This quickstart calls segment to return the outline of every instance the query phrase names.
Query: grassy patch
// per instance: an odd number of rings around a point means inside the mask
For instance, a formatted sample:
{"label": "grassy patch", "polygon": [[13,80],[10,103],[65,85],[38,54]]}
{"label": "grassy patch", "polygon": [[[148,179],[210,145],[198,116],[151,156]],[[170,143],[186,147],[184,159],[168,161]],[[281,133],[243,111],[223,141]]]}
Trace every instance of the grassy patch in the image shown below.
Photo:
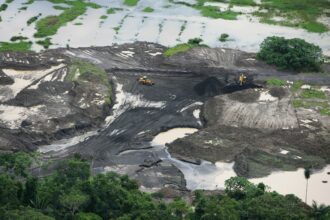
{"label": "grassy patch", "polygon": [[324,101],[322,102],[312,101],[308,101],[300,99],[295,99],[297,100],[293,100],[293,106],[296,108],[302,107],[303,108],[328,108],[329,106],[328,102]]}
{"label": "grassy patch", "polygon": [[328,102],[326,101],[319,102],[317,101],[308,101],[300,99],[294,99],[292,103],[294,108],[300,108],[313,109],[317,109],[321,115],[323,115],[330,116],[330,106]]}
{"label": "grassy patch", "polygon": [[201,44],[201,39],[197,38],[196,38],[188,40],[188,43],[179,44],[173,47],[169,48],[164,52],[164,56],[166,57],[170,57],[176,54],[188,51],[189,50],[196,47],[207,47],[207,45]]}
{"label": "grassy patch", "polygon": [[101,68],[91,63],[79,60],[74,60],[70,67],[67,75],[65,79],[65,80],[70,81],[79,81],[77,82],[84,80],[89,81],[90,74],[94,75],[93,76],[93,80],[95,80],[104,85],[108,87],[108,94],[105,99],[105,104],[110,104],[111,102],[111,91],[112,93],[111,85],[109,82],[107,73]]}
{"label": "grassy patch", "polygon": [[22,4],[26,5],[33,4],[34,2],[34,0],[29,0],[26,2]]}
{"label": "grassy patch", "polygon": [[327,108],[320,109],[320,114],[328,116],[330,116],[330,106]]}
{"label": "grassy patch", "polygon": [[[262,8],[263,8],[269,11],[266,13],[256,13],[254,14],[262,18],[261,21],[262,22],[287,26],[290,26],[303,28],[311,32],[322,33],[328,31],[327,27],[323,24],[317,21],[320,16],[325,13],[324,10],[330,8],[330,2],[326,0],[311,1],[309,0],[268,0],[266,1],[262,1]],[[282,21],[275,21],[271,18],[275,16],[279,16],[285,19]]]}
{"label": "grassy patch", "polygon": [[268,79],[266,82],[267,85],[270,86],[276,86],[278,87],[286,85],[286,82],[283,80],[275,78],[270,78],[272,79]]}
{"label": "grassy patch", "polygon": [[[102,69],[91,63],[79,60],[75,60],[71,65],[69,69],[68,75],[66,76],[66,80],[70,81],[74,81],[80,79],[80,78],[83,79],[86,74],[91,73],[101,81],[99,82],[101,82],[107,85],[109,84],[108,79],[107,73]],[[76,74],[79,73],[79,75]]]}
{"label": "grassy patch", "polygon": [[[330,9],[330,2],[327,0],[310,1],[312,0],[261,0],[260,9],[265,10],[267,12],[259,11],[251,13],[255,16],[260,17],[260,22],[269,24],[303,28],[311,32],[322,33],[328,31],[328,29],[326,25],[318,21],[319,16],[327,14],[326,10]],[[180,1],[175,2],[171,0],[169,1],[173,3],[185,5],[189,7],[193,7],[201,11],[202,15],[208,17],[234,20],[239,13],[228,10],[224,12],[220,12],[218,7],[212,6],[206,6],[204,2],[218,2],[229,3],[229,8],[234,5],[249,6],[258,6],[254,0],[197,0],[197,4],[191,4],[186,2]],[[284,19],[278,20],[273,18],[281,17]]]}
{"label": "grassy patch", "polygon": [[23,41],[28,40],[28,38],[23,36],[14,36],[12,37],[11,37],[10,41],[14,42],[17,41]]}
{"label": "grassy patch", "polygon": [[292,91],[296,92],[296,91],[300,90],[301,86],[305,84],[304,83],[302,80],[297,80],[299,81],[295,81],[292,86]]}
{"label": "grassy patch", "polygon": [[116,10],[114,8],[111,8],[107,9],[107,14],[115,14]]}
{"label": "grassy patch", "polygon": [[150,13],[154,11],[154,9],[150,7],[147,7],[143,9],[143,13],[144,12]]}
{"label": "grassy patch", "polygon": [[19,11],[23,11],[27,10],[27,6],[22,6],[24,7],[20,7],[19,10]]}
{"label": "grassy patch", "polygon": [[311,89],[304,89],[301,94],[301,97],[304,98],[312,98],[325,99],[327,98],[324,92],[322,91]]}
{"label": "grassy patch", "polygon": [[307,22],[301,23],[301,27],[305,29],[310,32],[321,33],[327,32],[328,30],[327,26],[325,24],[314,21],[309,21]]}
{"label": "grassy patch", "polygon": [[96,8],[94,9],[102,7],[94,3],[85,2],[81,0],[72,1],[66,0],[48,0],[54,3],[62,3],[66,4],[70,6],[70,8],[65,9],[61,14],[57,16],[52,15],[44,18],[38,21],[36,25],[37,32],[33,35],[38,38],[50,36],[55,35],[60,27],[65,25],[69,22],[74,20],[79,16],[85,13],[88,7],[94,8]]}
{"label": "grassy patch", "polygon": [[220,18],[228,20],[236,20],[237,17],[240,13],[229,10],[225,11],[220,11],[218,7],[214,6],[196,6],[195,8],[199,9],[204,17],[216,18]]}
{"label": "grassy patch", "polygon": [[104,20],[108,18],[108,16],[104,15],[103,15],[99,18],[103,20]]}
{"label": "grassy patch", "polygon": [[322,91],[311,89],[306,89],[302,91],[300,95],[302,97],[299,99],[294,99],[292,103],[294,108],[298,108],[315,109],[322,115],[330,116],[330,106],[328,101],[324,101],[310,100],[308,99],[327,99],[327,98],[326,94]]}
{"label": "grassy patch", "polygon": [[124,4],[128,6],[136,6],[138,4],[139,0],[124,0]]}
{"label": "grassy patch", "polygon": [[0,52],[15,51],[30,51],[32,44],[32,42],[19,41],[21,42],[16,42],[12,43],[8,42],[0,42]]}
{"label": "grassy patch", "polygon": [[31,50],[32,42],[21,41],[19,42],[12,42],[14,43],[6,42],[0,42],[0,52],[17,51],[23,52]]}
{"label": "grassy patch", "polygon": [[54,5],[53,8],[57,10],[65,10],[69,8],[58,5]]}
{"label": "grassy patch", "polygon": [[230,3],[233,4],[247,6],[255,6],[256,4],[257,3],[253,0],[230,0]]}
{"label": "grassy patch", "polygon": [[47,39],[37,41],[36,43],[43,46],[45,50],[46,49],[47,49],[52,45],[51,38],[45,38]]}
{"label": "grassy patch", "polygon": [[173,47],[168,49],[164,52],[164,56],[169,57],[174,55],[178,53],[185,52],[195,47],[187,43],[183,43],[185,44],[179,44]]}
{"label": "grassy patch", "polygon": [[38,20],[38,18],[42,15],[40,14],[36,15],[38,16],[34,16],[29,19],[28,18],[27,25],[31,25],[33,23]]}
{"label": "grassy patch", "polygon": [[115,14],[117,10],[118,11],[122,11],[124,9],[120,8],[110,8],[108,9],[107,10],[107,14]]}

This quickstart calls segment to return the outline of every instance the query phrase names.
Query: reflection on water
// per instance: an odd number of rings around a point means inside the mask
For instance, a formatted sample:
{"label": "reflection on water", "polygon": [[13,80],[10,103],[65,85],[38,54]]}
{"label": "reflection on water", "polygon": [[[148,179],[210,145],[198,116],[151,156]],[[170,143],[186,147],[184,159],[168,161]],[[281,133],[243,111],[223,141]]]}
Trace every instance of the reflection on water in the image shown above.
{"label": "reflection on water", "polygon": [[[283,194],[294,194],[300,198],[305,201],[306,180],[304,176],[304,169],[298,169],[297,171],[275,172],[268,176],[263,178],[250,179],[251,182],[256,183],[262,182],[271,187],[271,190],[273,190]],[[308,184],[308,199],[307,203],[311,204],[314,199],[318,204],[323,203],[329,205],[330,203],[330,175],[326,174],[330,171],[330,164],[322,170],[313,173],[310,178]],[[323,181],[327,181],[327,183],[323,183]]]}

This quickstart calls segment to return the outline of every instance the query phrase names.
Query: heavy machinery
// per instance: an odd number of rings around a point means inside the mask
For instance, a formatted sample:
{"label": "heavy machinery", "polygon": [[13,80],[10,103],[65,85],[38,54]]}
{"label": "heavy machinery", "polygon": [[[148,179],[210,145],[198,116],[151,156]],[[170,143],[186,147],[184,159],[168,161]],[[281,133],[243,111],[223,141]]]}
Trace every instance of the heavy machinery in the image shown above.
{"label": "heavy machinery", "polygon": [[247,82],[247,76],[242,73],[243,74],[240,74],[238,81],[239,85],[242,86]]}
{"label": "heavy machinery", "polygon": [[138,80],[139,84],[143,85],[147,85],[150,86],[154,85],[154,82],[146,77],[147,76],[142,76],[144,77],[140,77]]}

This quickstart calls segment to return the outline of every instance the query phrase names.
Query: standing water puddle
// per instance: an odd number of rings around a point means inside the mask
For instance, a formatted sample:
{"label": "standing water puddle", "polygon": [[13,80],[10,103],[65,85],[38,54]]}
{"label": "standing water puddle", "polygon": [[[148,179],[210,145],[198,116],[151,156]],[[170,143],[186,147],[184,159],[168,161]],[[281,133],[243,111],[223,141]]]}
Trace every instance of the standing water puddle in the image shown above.
{"label": "standing water puddle", "polygon": [[177,159],[171,157],[167,150],[165,146],[166,143],[170,143],[179,138],[182,138],[190,134],[194,133],[198,131],[198,129],[190,128],[176,128],[160,133],[155,137],[151,143],[155,147],[159,147],[165,149],[165,153],[162,159],[171,161],[175,166],[179,168],[184,175],[188,189],[192,190],[199,189],[206,189],[210,190],[220,188],[218,189],[224,188],[224,182],[231,177],[236,175],[233,169],[234,163],[226,163],[218,162],[214,164],[208,161],[204,161],[199,165],[181,161]]}
{"label": "standing water puddle", "polygon": [[[205,160],[199,165],[181,161],[171,157],[165,146],[166,143],[170,143],[179,138],[182,138],[190,134],[197,132],[199,130],[192,128],[175,128],[165,132],[161,132],[155,137],[151,143],[151,145],[157,148],[163,149],[164,154],[160,156],[164,160],[169,160],[178,168],[179,168],[184,175],[188,189],[192,190],[201,189],[209,190],[222,189],[224,188],[224,181],[232,177],[237,175],[233,169],[234,163],[230,163],[218,162],[214,164]],[[256,184],[262,182],[268,186],[269,186],[272,191],[276,191],[282,194],[293,194],[295,195],[304,201],[305,199],[306,181],[304,175],[304,169],[298,169],[297,171],[275,172],[268,176],[261,178],[250,179],[250,181]],[[311,204],[314,199],[318,204],[322,203],[328,205],[330,204],[330,175],[326,173],[330,172],[330,164],[322,170],[315,172],[311,175],[308,185],[308,198],[307,203]]]}
{"label": "standing water puddle", "polygon": [[[262,182],[267,185],[273,190],[278,192],[282,194],[293,194],[305,201],[306,180],[304,176],[304,169],[301,168],[296,171],[274,172],[270,175],[262,178],[250,179],[251,182],[256,183]],[[323,169],[312,174],[308,182],[308,192],[307,203],[311,205],[314,199],[318,204],[322,203],[328,205],[330,204],[330,175],[326,174],[330,171],[330,164]],[[326,180],[328,182],[322,182]]]}

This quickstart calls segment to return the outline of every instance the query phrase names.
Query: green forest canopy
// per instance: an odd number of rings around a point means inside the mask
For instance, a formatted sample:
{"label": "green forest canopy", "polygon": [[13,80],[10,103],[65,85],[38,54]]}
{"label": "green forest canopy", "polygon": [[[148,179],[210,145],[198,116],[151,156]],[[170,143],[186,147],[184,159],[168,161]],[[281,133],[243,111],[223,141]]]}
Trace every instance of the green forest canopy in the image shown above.
{"label": "green forest canopy", "polygon": [[0,182],[0,219],[5,220],[13,219],[18,220],[28,219],[39,220],[63,219],[94,220],[108,219],[125,220],[135,219],[140,220],[170,220],[189,219],[193,220],[252,219],[319,219],[324,220],[329,219],[330,215],[329,207],[316,205],[309,207],[298,198],[293,195],[284,196],[274,192],[268,192],[264,184],[256,185],[241,177],[234,177],[226,181],[226,188],[223,194],[205,196],[202,191],[196,191],[193,203],[189,204],[180,198],[168,203],[162,202],[160,193],[154,194],[149,194],[139,191],[137,182],[130,180],[127,176],[123,176],[113,173],[99,174],[93,177],[90,172],[90,164],[86,161],[77,156],[71,159],[59,163],[54,173],[43,178],[33,177],[28,171],[30,166],[38,160],[36,156],[32,157],[24,153],[17,153],[0,155],[0,165],[1,169]]}

